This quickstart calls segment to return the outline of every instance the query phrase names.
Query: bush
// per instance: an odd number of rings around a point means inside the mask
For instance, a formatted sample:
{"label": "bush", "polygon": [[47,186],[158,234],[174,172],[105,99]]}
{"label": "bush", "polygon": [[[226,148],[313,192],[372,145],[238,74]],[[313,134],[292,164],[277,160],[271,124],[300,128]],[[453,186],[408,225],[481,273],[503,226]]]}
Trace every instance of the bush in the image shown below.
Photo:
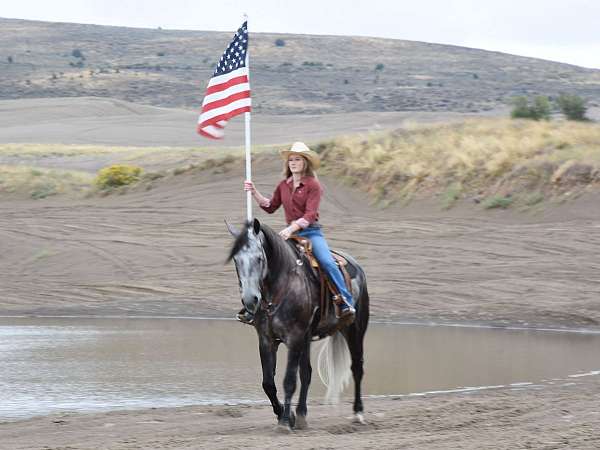
{"label": "bush", "polygon": [[513,108],[511,112],[511,118],[523,118],[537,120],[550,120],[550,103],[547,97],[543,96],[537,96],[534,100],[533,105],[530,105],[529,100],[523,96],[513,98]]}
{"label": "bush", "polygon": [[500,196],[496,195],[486,199],[482,204],[484,208],[489,209],[500,208],[505,209],[509,207],[513,201],[513,198],[508,196]]}
{"label": "bush", "polygon": [[8,63],[11,64],[13,63],[13,58],[12,56],[8,56],[7,59]]}
{"label": "bush", "polygon": [[565,116],[569,120],[583,121],[588,120],[585,115],[587,107],[585,105],[585,101],[580,96],[574,95],[562,94],[557,98],[557,103],[561,111]]}
{"label": "bush", "polygon": [[284,40],[279,38],[275,40],[275,45],[279,47],[281,47],[285,46],[285,42]]}
{"label": "bush", "polygon": [[384,65],[383,63],[379,63],[375,66],[375,70],[378,71],[382,71],[384,69]]}
{"label": "bush", "polygon": [[71,54],[72,56],[76,58],[85,59],[85,58],[83,55],[83,54],[80,49],[74,49]]}
{"label": "bush", "polygon": [[107,167],[100,170],[95,180],[95,184],[102,189],[108,189],[114,187],[125,186],[139,181],[140,177],[142,173],[142,169],[138,167],[129,165],[113,165],[108,167]]}

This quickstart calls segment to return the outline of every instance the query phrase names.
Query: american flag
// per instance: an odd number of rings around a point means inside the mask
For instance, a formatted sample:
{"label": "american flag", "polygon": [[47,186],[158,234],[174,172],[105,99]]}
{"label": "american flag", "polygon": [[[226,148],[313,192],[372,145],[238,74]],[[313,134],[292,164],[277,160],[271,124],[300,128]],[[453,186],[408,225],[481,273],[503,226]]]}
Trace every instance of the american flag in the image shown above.
{"label": "american flag", "polygon": [[246,63],[248,44],[247,22],[244,22],[237,31],[232,41],[223,54],[208,85],[204,99],[196,131],[201,135],[209,138],[218,139],[222,138],[224,134],[224,128],[229,119],[237,115],[251,110],[250,87]]}

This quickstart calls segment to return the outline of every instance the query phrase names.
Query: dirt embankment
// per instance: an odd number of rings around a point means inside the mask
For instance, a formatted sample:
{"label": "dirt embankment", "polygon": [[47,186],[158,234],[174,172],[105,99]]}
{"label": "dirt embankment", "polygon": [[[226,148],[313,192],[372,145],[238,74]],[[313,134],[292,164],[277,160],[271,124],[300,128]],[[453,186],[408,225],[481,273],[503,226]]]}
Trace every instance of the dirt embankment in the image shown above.
{"label": "dirt embankment", "polygon": [[[76,200],[63,198],[5,202],[0,205],[0,242],[4,253],[0,265],[0,314],[111,314],[231,316],[239,304],[235,273],[231,265],[222,265],[231,242],[222,219],[240,223],[245,212],[244,197],[240,189],[243,169],[234,165],[200,172],[191,171],[154,185],[149,184],[127,194]],[[503,325],[593,327],[599,323],[598,289],[599,217],[596,197],[589,195],[552,209],[531,214],[508,211],[487,211],[464,203],[444,212],[437,204],[416,203],[406,208],[381,209],[369,206],[368,198],[337,184],[334,180],[323,176],[326,192],[322,207],[322,221],[331,246],[350,251],[367,270],[374,319],[474,322]],[[255,178],[260,189],[267,194],[277,181],[280,163],[263,159],[255,166]],[[255,208],[255,216],[276,228],[283,225],[282,212],[271,216]]]}

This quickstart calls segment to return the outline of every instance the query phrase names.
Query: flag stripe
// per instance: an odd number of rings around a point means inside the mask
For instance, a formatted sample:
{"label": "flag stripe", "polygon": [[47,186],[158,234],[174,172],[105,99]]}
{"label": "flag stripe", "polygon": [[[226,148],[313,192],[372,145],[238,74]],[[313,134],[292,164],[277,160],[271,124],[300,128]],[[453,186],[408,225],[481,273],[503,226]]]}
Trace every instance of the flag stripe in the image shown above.
{"label": "flag stripe", "polygon": [[208,119],[201,122],[199,122],[199,126],[203,128],[209,125],[217,125],[218,121],[225,121],[227,124],[227,120],[236,115],[245,112],[250,112],[250,106],[244,106],[237,109],[223,114],[212,119]]}
{"label": "flag stripe", "polygon": [[201,135],[208,138],[215,139],[219,139],[224,136],[224,132],[222,128],[218,128],[214,126],[210,125],[203,128],[199,126],[197,128],[197,132]]}
{"label": "flag stripe", "polygon": [[226,98],[233,94],[246,91],[250,91],[249,83],[237,84],[239,85],[232,86],[225,90],[208,95],[208,93],[205,97],[203,103],[203,107],[208,104],[212,102]]}
{"label": "flag stripe", "polygon": [[248,70],[246,67],[242,67],[231,72],[224,74],[215,76],[209,80],[207,87],[208,88],[218,85],[226,83],[232,79],[245,76],[248,77]]}
{"label": "flag stripe", "polygon": [[210,94],[224,90],[230,87],[235,85],[244,83],[248,83],[248,77],[246,75],[235,77],[223,83],[212,85],[207,88],[206,95],[210,95]]}
{"label": "flag stripe", "polygon": [[250,97],[250,90],[245,91],[236,93],[220,100],[217,100],[203,106],[202,112],[203,114],[208,111],[226,106],[238,100]]}
{"label": "flag stripe", "polygon": [[[229,111],[236,111],[242,107],[246,107],[250,108],[251,104],[251,98],[244,98],[230,103],[228,105],[218,108],[212,109],[208,111],[201,113],[199,120],[200,123],[204,123],[208,120],[212,120],[216,117],[221,117],[226,116]],[[225,121],[226,119],[233,116],[224,117]]]}

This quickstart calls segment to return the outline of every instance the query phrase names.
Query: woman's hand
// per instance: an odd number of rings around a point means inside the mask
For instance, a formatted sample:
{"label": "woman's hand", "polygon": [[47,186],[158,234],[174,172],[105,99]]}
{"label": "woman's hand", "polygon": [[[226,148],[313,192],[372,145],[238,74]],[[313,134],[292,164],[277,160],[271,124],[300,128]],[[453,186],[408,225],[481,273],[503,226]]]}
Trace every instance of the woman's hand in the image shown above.
{"label": "woman's hand", "polygon": [[293,233],[295,231],[292,226],[289,226],[279,232],[278,234],[285,240],[289,239],[289,238]]}
{"label": "woman's hand", "polygon": [[255,194],[256,190],[256,189],[253,182],[248,180],[247,180],[245,181],[244,182],[244,189],[245,191],[249,191],[253,194]]}

